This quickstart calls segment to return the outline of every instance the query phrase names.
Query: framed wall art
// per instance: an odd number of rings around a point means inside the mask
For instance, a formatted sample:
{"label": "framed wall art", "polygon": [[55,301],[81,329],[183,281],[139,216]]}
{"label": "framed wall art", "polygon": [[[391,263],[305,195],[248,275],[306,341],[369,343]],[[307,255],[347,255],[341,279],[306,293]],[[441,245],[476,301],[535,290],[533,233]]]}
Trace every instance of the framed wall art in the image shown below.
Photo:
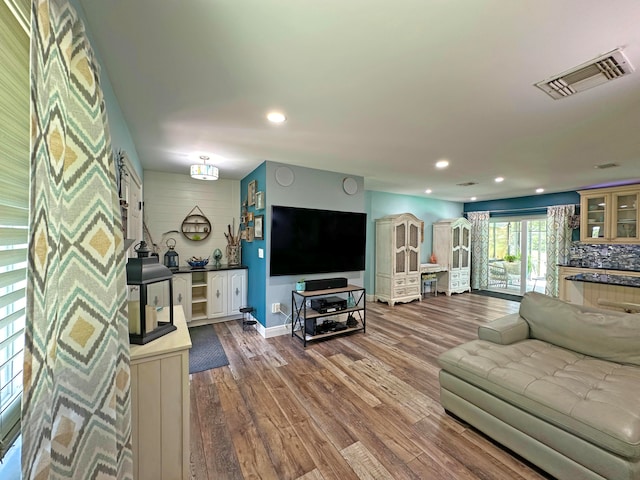
{"label": "framed wall art", "polygon": [[258,180],[254,180],[248,183],[248,205],[251,206],[255,205],[256,201],[257,181]]}
{"label": "framed wall art", "polygon": [[265,204],[264,193],[263,191],[260,191],[256,193],[256,197],[255,206],[256,210],[261,210],[265,208]]}
{"label": "framed wall art", "polygon": [[263,240],[263,227],[264,215],[256,215],[254,219],[254,238],[257,240]]}

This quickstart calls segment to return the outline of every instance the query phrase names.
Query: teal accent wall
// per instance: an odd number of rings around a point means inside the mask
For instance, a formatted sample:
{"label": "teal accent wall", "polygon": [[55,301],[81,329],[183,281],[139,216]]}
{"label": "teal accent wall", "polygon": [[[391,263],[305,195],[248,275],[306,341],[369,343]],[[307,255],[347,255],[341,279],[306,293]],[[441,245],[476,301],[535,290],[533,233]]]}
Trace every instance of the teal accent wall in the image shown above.
{"label": "teal accent wall", "polygon": [[109,78],[109,73],[106,68],[101,59],[101,53],[91,33],[91,26],[88,21],[79,0],[70,0],[85,26],[85,31],[100,67],[100,85],[103,92],[107,113],[109,127],[113,149],[125,151],[140,179],[143,180],[143,169],[126,121],[123,114]]}
{"label": "teal accent wall", "polygon": [[[267,267],[266,238],[269,233],[265,215],[266,209],[256,210],[255,206],[247,205],[247,211],[257,215],[263,215],[263,240],[256,239],[252,242],[242,240],[242,263],[248,267],[247,275],[248,281],[247,304],[255,309],[253,315],[262,325],[266,327],[266,293]],[[267,196],[266,186],[266,162],[264,162],[240,181],[240,200],[241,210],[239,218],[242,214],[242,205],[247,199],[249,182],[257,181],[256,191],[261,191]],[[259,249],[263,249],[263,258],[259,258]],[[255,220],[247,225],[255,227]]]}
{"label": "teal accent wall", "polygon": [[424,241],[421,247],[421,263],[427,263],[432,251],[432,225],[434,221],[447,218],[458,218],[462,216],[464,205],[460,202],[454,202],[430,198],[373,191],[365,191],[365,198],[368,217],[367,246],[367,259],[364,285],[369,295],[373,295],[375,288],[375,220],[387,215],[403,213],[410,213],[425,222],[424,231]]}

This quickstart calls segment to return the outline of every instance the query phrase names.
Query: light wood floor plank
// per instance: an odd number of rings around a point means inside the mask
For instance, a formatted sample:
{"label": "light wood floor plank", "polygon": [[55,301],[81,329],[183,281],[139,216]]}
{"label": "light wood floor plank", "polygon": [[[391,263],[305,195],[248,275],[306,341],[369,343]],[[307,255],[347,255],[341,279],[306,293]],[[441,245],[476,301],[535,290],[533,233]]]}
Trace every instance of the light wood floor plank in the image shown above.
{"label": "light wood floor plank", "polygon": [[191,375],[192,478],[200,480],[240,479],[325,480],[389,479],[538,480],[550,478],[468,426],[446,414],[439,403],[438,356],[447,349],[476,338],[478,326],[501,316],[518,311],[519,303],[479,295],[464,294],[449,296],[425,297],[424,301],[390,306],[380,303],[367,303],[367,331],[309,343],[305,348],[299,340],[288,335],[266,339],[252,331],[243,331],[240,322],[219,323],[214,325],[229,360],[228,366]]}

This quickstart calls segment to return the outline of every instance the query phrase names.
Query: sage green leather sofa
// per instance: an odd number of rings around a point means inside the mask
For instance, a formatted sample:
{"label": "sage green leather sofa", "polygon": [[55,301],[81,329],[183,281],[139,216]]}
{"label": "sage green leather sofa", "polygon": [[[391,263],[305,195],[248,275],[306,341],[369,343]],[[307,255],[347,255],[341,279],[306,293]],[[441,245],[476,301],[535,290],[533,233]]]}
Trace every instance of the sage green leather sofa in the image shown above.
{"label": "sage green leather sofa", "polygon": [[531,292],[524,296],[518,313],[498,319],[478,328],[478,339],[449,350],[439,357],[441,403],[445,409],[557,478],[570,480],[587,479],[640,480],[640,315],[576,306],[545,295]]}

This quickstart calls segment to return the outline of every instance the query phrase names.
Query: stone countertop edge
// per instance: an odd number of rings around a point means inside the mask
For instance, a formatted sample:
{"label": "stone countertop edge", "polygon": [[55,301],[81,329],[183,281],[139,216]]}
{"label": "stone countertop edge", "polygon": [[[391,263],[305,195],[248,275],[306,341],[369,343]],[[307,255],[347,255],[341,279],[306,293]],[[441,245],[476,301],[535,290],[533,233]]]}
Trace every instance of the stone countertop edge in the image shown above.
{"label": "stone countertop edge", "polygon": [[579,264],[575,262],[570,262],[568,263],[558,263],[557,265],[561,267],[580,268],[598,270],[614,270],[620,272],[640,272],[640,269],[628,268],[622,268],[625,267],[620,265],[614,266],[598,266],[583,264]]}
{"label": "stone countertop edge", "polygon": [[631,287],[640,288],[640,277],[631,277],[619,275],[585,273],[565,277],[565,280],[612,285]]}
{"label": "stone countertop edge", "polygon": [[175,274],[187,273],[209,271],[223,271],[227,270],[248,269],[247,265],[221,265],[220,267],[216,267],[211,265],[208,265],[202,268],[194,268],[187,266],[181,266],[176,270],[170,270]]}

